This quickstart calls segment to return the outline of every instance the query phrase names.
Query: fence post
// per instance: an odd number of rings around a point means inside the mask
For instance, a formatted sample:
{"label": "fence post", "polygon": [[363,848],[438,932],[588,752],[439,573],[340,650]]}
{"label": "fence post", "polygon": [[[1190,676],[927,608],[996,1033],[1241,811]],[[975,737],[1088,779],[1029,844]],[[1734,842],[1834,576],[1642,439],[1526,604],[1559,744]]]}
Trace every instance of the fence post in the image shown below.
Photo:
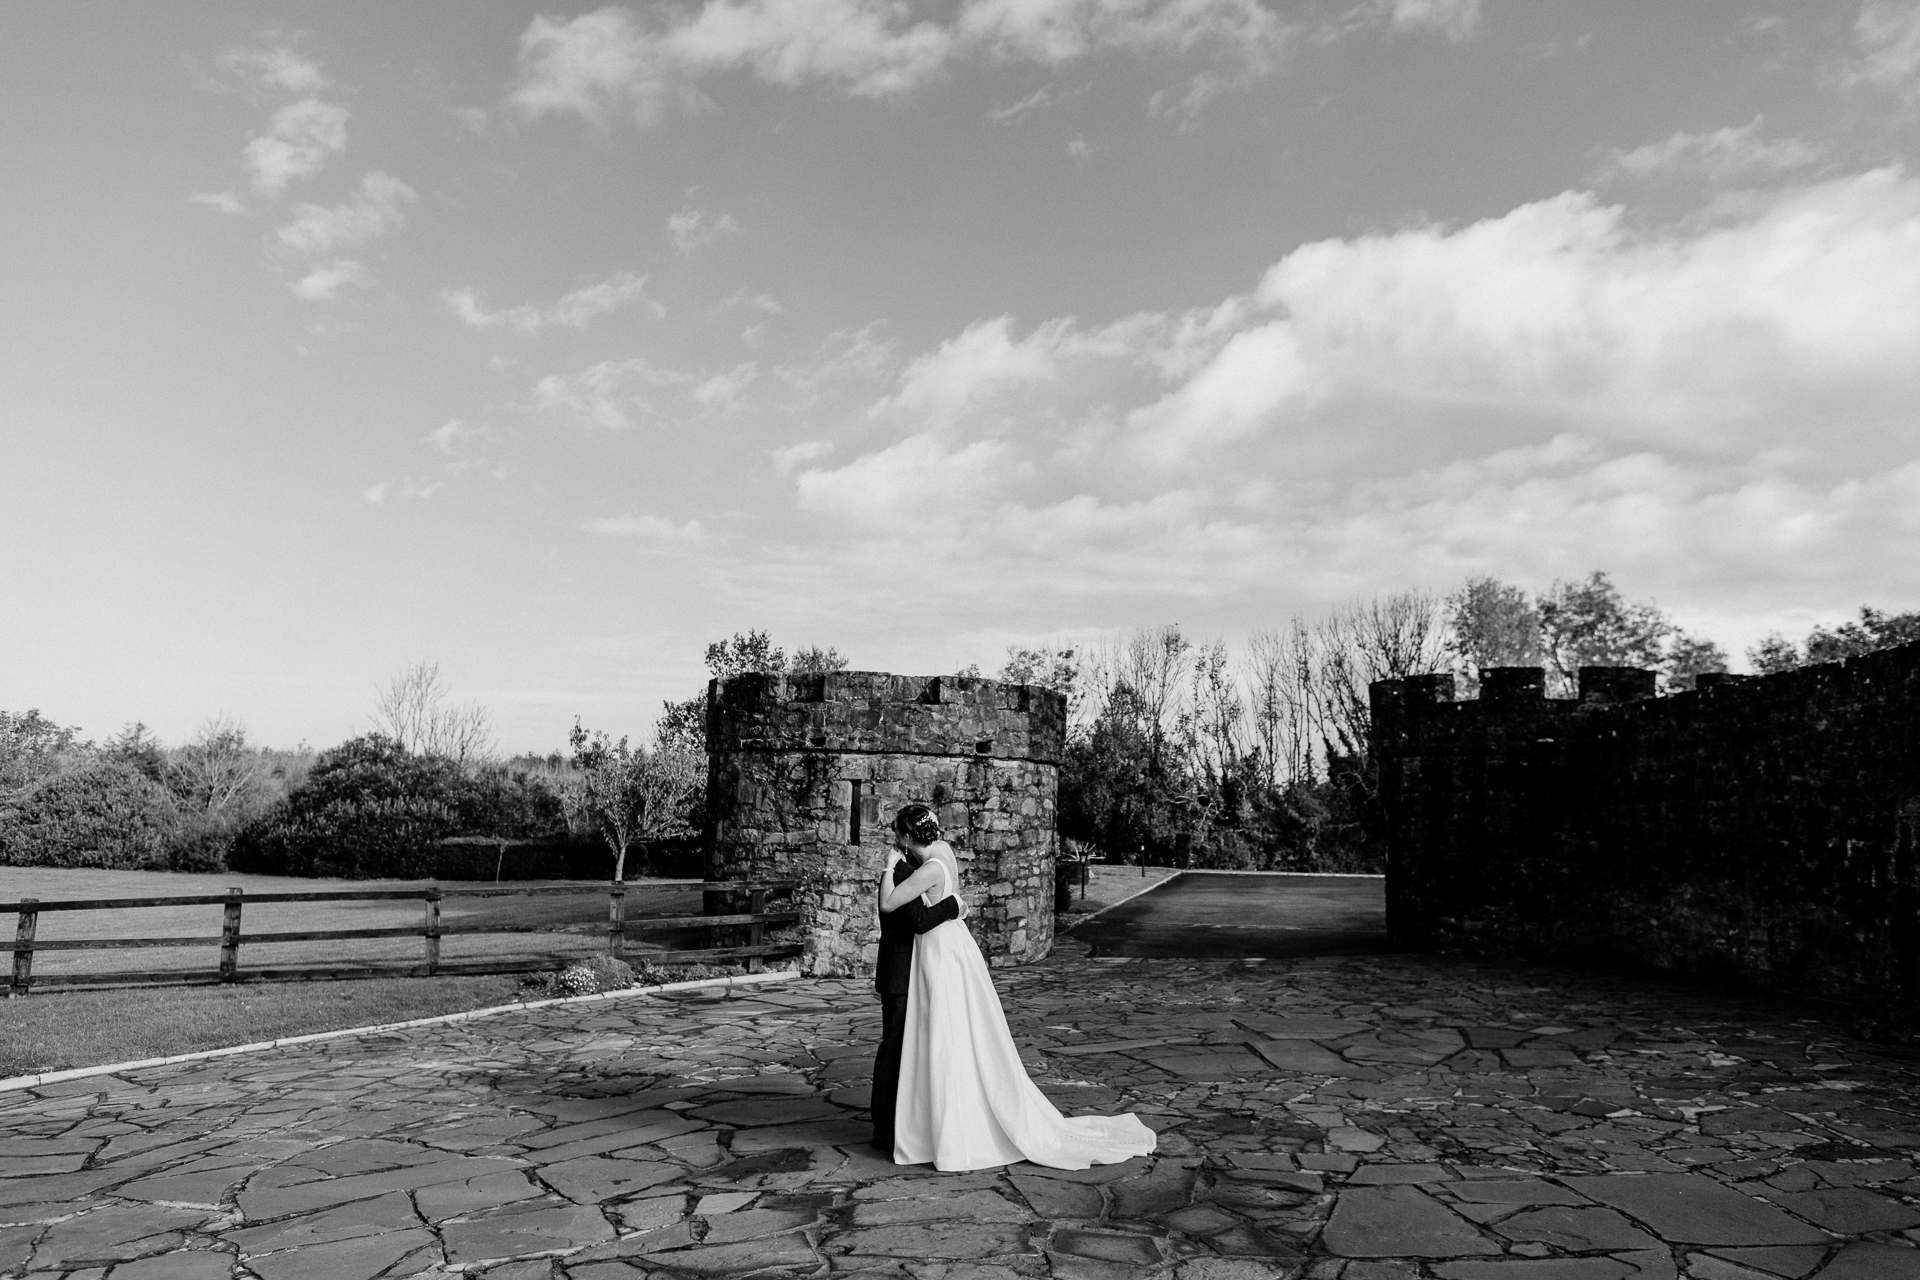
{"label": "fence post", "polygon": [[610,886],[608,925],[608,954],[617,959],[623,957],[625,924],[624,915],[624,902],[625,886],[623,882],[615,881]]}
{"label": "fence post", "polygon": [[[763,914],[766,907],[768,894],[766,889],[755,887],[749,891],[749,911],[756,916]],[[757,919],[749,925],[748,936],[749,945],[758,946],[764,942],[765,932],[765,923]],[[753,955],[748,958],[747,967],[749,973],[760,973],[763,969],[763,958],[759,955]]]}
{"label": "fence post", "polygon": [[426,971],[428,976],[434,976],[437,972],[440,955],[440,909],[442,893],[437,885],[424,890],[424,912],[423,933]]}
{"label": "fence post", "polygon": [[8,998],[23,997],[29,994],[31,980],[32,950],[37,924],[37,911],[28,909],[27,904],[37,903],[37,898],[23,898],[18,916],[12,974]]}
{"label": "fence post", "polygon": [[231,887],[228,891],[229,897],[223,908],[223,923],[219,970],[221,982],[233,982],[237,980],[238,958],[241,935],[242,907],[242,888]]}

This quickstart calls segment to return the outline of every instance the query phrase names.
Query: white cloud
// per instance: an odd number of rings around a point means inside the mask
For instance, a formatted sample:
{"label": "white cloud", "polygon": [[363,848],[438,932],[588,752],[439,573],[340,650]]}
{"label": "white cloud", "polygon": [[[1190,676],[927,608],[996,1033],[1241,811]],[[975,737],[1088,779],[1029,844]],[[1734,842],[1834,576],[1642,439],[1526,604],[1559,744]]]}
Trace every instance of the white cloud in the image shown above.
{"label": "white cloud", "polygon": [[1920,0],[1868,0],[1862,5],[1854,29],[1854,41],[1861,54],[1848,70],[1848,79],[1855,83],[1867,84],[1913,101],[1920,98]]}
{"label": "white cloud", "polygon": [[[888,97],[910,92],[964,64],[1019,62],[1052,69],[1106,54],[1168,59],[1202,67],[1183,102],[1190,111],[1222,87],[1274,71],[1302,28],[1260,0],[962,0],[943,22],[896,0],[709,0],[699,7],[651,9],[645,16],[613,5],[568,20],[546,15],[535,17],[520,38],[519,71],[510,100],[524,117],[572,113],[603,127],[624,116],[646,125],[699,104],[701,79],[726,72],[747,72],[767,83],[791,87],[822,85],[852,97]],[[1479,0],[1365,0],[1339,25],[1344,29],[1440,30],[1453,39],[1465,38],[1478,20]],[[1008,118],[1045,100],[1033,96],[1007,113]]]}
{"label": "white cloud", "polygon": [[794,479],[802,508],[860,523],[892,527],[905,516],[921,521],[943,521],[971,497],[994,489],[995,471],[1010,453],[1008,444],[984,439],[950,451],[929,435],[915,435],[835,470],[805,469]]}
{"label": "white cloud", "polygon": [[280,108],[271,119],[269,131],[248,143],[244,152],[255,190],[268,196],[277,195],[292,181],[318,174],[330,157],[345,148],[348,113],[343,107],[308,97]]}
{"label": "white cloud", "polygon": [[367,286],[372,280],[360,262],[348,259],[337,259],[315,264],[289,286],[296,296],[307,301],[333,301],[346,286]]}
{"label": "white cloud", "polygon": [[777,473],[784,477],[790,475],[797,469],[831,454],[836,446],[830,441],[812,440],[776,449],[770,455]]}
{"label": "white cloud", "polygon": [[642,420],[655,416],[654,394],[665,390],[683,387],[694,381],[688,374],[656,368],[641,357],[618,361],[603,361],[572,375],[549,375],[538,379],[533,389],[533,403],[538,410],[560,415],[580,424],[612,430],[632,429]]}
{"label": "white cloud", "polygon": [[1464,40],[1472,33],[1480,19],[1480,0],[1394,0],[1390,24],[1396,31],[1439,31],[1452,41]]}
{"label": "white cloud", "polygon": [[327,208],[306,203],[297,208],[294,219],[277,230],[276,239],[282,249],[313,257],[364,243],[397,227],[403,219],[402,207],[418,199],[416,194],[408,185],[378,170],[363,177],[355,198],[349,203]]}
{"label": "white cloud", "polygon": [[1760,135],[1762,119],[1757,117],[1747,125],[1700,132],[1678,131],[1661,141],[1626,150],[1615,149],[1609,153],[1599,176],[1604,179],[1624,177],[1642,180],[1669,174],[1697,175],[1719,182],[1754,176],[1772,177],[1819,163],[1826,154],[1827,148],[1795,138],[1767,139]]}
{"label": "white cloud", "polygon": [[727,214],[712,216],[698,209],[686,208],[670,216],[668,222],[669,232],[675,244],[683,254],[691,254],[701,249],[707,248],[730,236],[740,234],[743,229],[732,216]]}
{"label": "white cloud", "polygon": [[384,505],[387,490],[390,485],[386,482],[379,482],[361,490],[361,496],[368,502],[375,505]]}
{"label": "white cloud", "polygon": [[493,310],[485,309],[472,289],[450,290],[443,294],[443,301],[458,318],[471,327],[483,329],[508,329],[532,335],[554,327],[582,329],[600,316],[637,301],[649,303],[657,316],[664,316],[664,308],[645,296],[646,277],[623,272],[568,293],[546,308],[528,303]]}
{"label": "white cloud", "polygon": [[330,87],[331,82],[316,64],[298,52],[293,45],[286,43],[261,47],[229,47],[218,55],[219,68],[230,78],[250,88],[299,95],[315,93]]}
{"label": "white cloud", "polygon": [[[1326,600],[1413,583],[1445,586],[1474,571],[1536,585],[1606,566],[1637,593],[1690,601],[1731,627],[1756,626],[1784,606],[1832,608],[1920,593],[1920,179],[1888,169],[1772,189],[1666,228],[1640,229],[1625,209],[1573,191],[1463,226],[1415,226],[1304,245],[1273,265],[1250,292],[1189,313],[1147,313],[1104,325],[983,319],[912,359],[869,362],[861,375],[882,387],[837,438],[815,438],[773,454],[798,506],[874,574],[917,572],[943,608],[984,591],[1142,600],[1258,600],[1275,592]],[[875,422],[900,431],[874,443]]]}
{"label": "white cloud", "polygon": [[743,362],[728,372],[714,375],[694,386],[691,392],[692,399],[704,410],[718,412],[737,407],[746,388],[754,382],[758,374],[757,365],[751,362]]}
{"label": "white cloud", "polygon": [[235,216],[245,214],[246,206],[231,192],[215,192],[211,193],[196,193],[190,197],[192,202],[206,206],[226,215]]}
{"label": "white cloud", "polygon": [[601,534],[637,539],[661,547],[696,544],[706,540],[707,532],[697,519],[678,524],[669,518],[650,514],[635,515],[630,514],[595,519],[582,526],[589,531]]}

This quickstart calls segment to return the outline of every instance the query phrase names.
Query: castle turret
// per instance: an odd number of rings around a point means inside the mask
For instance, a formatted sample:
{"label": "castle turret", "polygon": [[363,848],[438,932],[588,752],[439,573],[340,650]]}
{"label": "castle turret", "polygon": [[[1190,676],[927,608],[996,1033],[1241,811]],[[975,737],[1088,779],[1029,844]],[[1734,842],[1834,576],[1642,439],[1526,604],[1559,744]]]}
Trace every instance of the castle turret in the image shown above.
{"label": "castle turret", "polygon": [[968,925],[992,965],[1043,959],[1051,947],[1058,765],[1066,736],[1065,698],[1045,688],[966,677],[907,677],[875,672],[836,672],[796,676],[749,674],[710,683],[708,698],[710,878],[717,880],[790,880],[796,882],[804,973],[843,976],[870,973],[879,941],[874,889],[892,844],[891,817],[902,806],[915,801],[933,806],[963,863],[961,892],[969,905]]}

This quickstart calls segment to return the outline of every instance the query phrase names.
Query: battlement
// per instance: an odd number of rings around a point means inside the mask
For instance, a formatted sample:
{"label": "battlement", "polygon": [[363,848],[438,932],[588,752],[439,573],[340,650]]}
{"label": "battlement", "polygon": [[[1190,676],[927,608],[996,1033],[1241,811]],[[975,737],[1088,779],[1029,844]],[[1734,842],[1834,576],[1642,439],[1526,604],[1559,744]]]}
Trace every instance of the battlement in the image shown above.
{"label": "battlement", "polygon": [[1486,669],[1478,699],[1455,700],[1453,677],[1433,674],[1373,684],[1371,745],[1387,830],[1389,930],[1404,945],[1504,950],[1739,974],[1770,986],[1829,998],[1878,1000],[1920,1018],[1920,931],[1911,927],[1920,891],[1920,647],[1908,646],[1773,675],[1701,677],[1695,690],[1654,698],[1655,673],[1631,668],[1582,668],[1575,698],[1548,698],[1538,668]]}
{"label": "battlement", "polygon": [[962,858],[961,890],[970,905],[966,923],[992,965],[1044,958],[1051,946],[1058,770],[1067,731],[1065,697],[1043,687],[960,676],[916,677],[861,671],[800,675],[747,674],[710,683],[708,697],[710,879],[795,881],[803,971],[817,976],[870,973],[879,935],[872,891],[892,849],[891,818],[906,803],[925,803],[936,809],[946,837]]}
{"label": "battlement", "polygon": [[710,751],[814,752],[968,757],[1058,763],[1065,744],[1066,701],[1063,695],[1043,687],[961,676],[912,677],[865,670],[797,675],[750,673],[709,683],[707,733]]}

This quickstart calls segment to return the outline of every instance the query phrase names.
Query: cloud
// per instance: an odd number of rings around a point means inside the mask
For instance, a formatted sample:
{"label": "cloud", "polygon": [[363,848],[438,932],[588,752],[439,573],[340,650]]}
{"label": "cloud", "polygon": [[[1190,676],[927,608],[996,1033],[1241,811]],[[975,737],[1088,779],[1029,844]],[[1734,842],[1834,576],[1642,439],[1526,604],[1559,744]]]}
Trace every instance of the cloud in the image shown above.
{"label": "cloud", "polygon": [[327,208],[310,204],[299,205],[292,220],[278,229],[275,240],[282,249],[297,254],[317,256],[364,243],[397,227],[403,221],[402,207],[417,200],[417,195],[408,185],[378,170],[363,177],[355,198],[349,203]]}
{"label": "cloud", "polygon": [[1852,83],[1869,85],[1913,101],[1920,100],[1920,0],[1867,0],[1861,7],[1853,32],[1859,57],[1847,70],[1846,78]]}
{"label": "cloud", "polygon": [[375,505],[383,505],[389,485],[387,482],[379,482],[361,490],[361,496],[368,502]]}
{"label": "cloud", "polygon": [[707,532],[697,519],[678,524],[669,518],[650,514],[637,515],[630,514],[595,519],[582,526],[588,531],[606,535],[637,539],[661,548],[702,543],[707,539]]}
{"label": "cloud", "polygon": [[737,407],[746,388],[755,381],[758,373],[757,366],[750,361],[740,364],[730,371],[707,378],[692,389],[691,396],[702,409],[717,412]]}
{"label": "cloud", "polygon": [[231,192],[216,192],[214,193],[196,193],[190,197],[192,202],[204,205],[217,211],[232,216],[243,215],[246,211],[246,206]]}
{"label": "cloud", "polygon": [[648,302],[657,316],[665,316],[664,308],[645,297],[646,277],[623,272],[566,294],[549,307],[526,304],[495,310],[485,309],[472,289],[450,290],[443,294],[443,302],[458,318],[471,327],[482,329],[508,329],[531,335],[554,327],[582,329],[600,316],[637,301]]}
{"label": "cloud", "polygon": [[1828,148],[1795,138],[1766,139],[1759,134],[1763,119],[1757,117],[1747,125],[1702,132],[1677,131],[1664,140],[1628,150],[1612,149],[1597,176],[1602,181],[1624,178],[1643,180],[1671,174],[1695,175],[1720,183],[1746,177],[1773,177],[1817,164],[1827,156]]}
{"label": "cloud", "polygon": [[990,489],[995,467],[1010,453],[1007,443],[984,439],[950,450],[928,435],[917,435],[853,461],[837,470],[804,469],[795,479],[801,508],[870,525],[889,526],[903,517],[938,520],[954,506]]}
{"label": "cloud", "polygon": [[538,379],[532,392],[535,409],[561,416],[582,425],[611,430],[632,429],[643,419],[655,416],[655,394],[665,390],[683,387],[694,381],[688,374],[657,368],[640,357],[619,361],[604,361],[571,375],[549,375]]}
{"label": "cloud", "polygon": [[218,66],[230,79],[250,88],[299,95],[315,93],[331,86],[330,80],[317,65],[303,55],[290,42],[260,47],[235,46],[222,51],[217,58]]}
{"label": "cloud", "polygon": [[[962,0],[943,22],[896,0],[709,0],[699,7],[654,8],[645,15],[612,5],[568,19],[541,14],[521,33],[518,74],[509,100],[525,119],[571,113],[603,128],[624,117],[649,126],[673,111],[699,106],[701,80],[724,73],[747,73],[766,83],[794,88],[820,85],[853,98],[885,98],[909,93],[964,66],[1018,63],[1052,69],[1106,55],[1164,59],[1202,68],[1183,102],[1192,109],[1221,88],[1275,70],[1303,29],[1260,0]],[[1398,31],[1440,30],[1456,41],[1471,32],[1478,18],[1479,0],[1368,0],[1350,11],[1343,28],[1382,27]],[[1046,102],[1036,94],[1007,112],[1005,119]]]}
{"label": "cloud", "polygon": [[[910,571],[929,584],[928,609],[960,608],[984,591],[1041,598],[1231,601],[1238,619],[1277,594],[1323,600],[1488,572],[1533,585],[1607,566],[1638,593],[1693,601],[1732,648],[1759,635],[1785,605],[1829,609],[1920,595],[1920,363],[1920,180],[1890,168],[1771,188],[1668,226],[1647,226],[1626,208],[1574,190],[1463,225],[1420,225],[1305,244],[1272,265],[1248,291],[1187,312],[1149,312],[1094,326],[1063,317],[1023,326],[1006,317],[978,321],[916,355],[863,366],[872,397],[841,431],[773,454],[817,538],[877,577]],[[767,573],[795,573],[797,563],[777,557]]]}
{"label": "cloud", "polygon": [[289,285],[295,296],[307,301],[333,301],[346,286],[365,286],[371,283],[371,276],[359,262],[348,259],[336,259],[313,265]]}
{"label": "cloud", "polygon": [[1480,0],[1394,0],[1390,22],[1395,31],[1438,31],[1457,43],[1472,34],[1480,19]]}
{"label": "cloud", "polygon": [[278,109],[271,119],[269,131],[249,142],[243,152],[256,191],[266,195],[277,195],[294,180],[310,177],[322,170],[329,157],[345,149],[348,113],[343,107],[308,97]]}
{"label": "cloud", "polygon": [[831,441],[811,440],[773,450],[770,455],[776,471],[784,478],[807,464],[830,455],[835,447]]}
{"label": "cloud", "polygon": [[692,254],[698,250],[710,247],[728,236],[740,234],[743,230],[736,220],[727,214],[711,216],[698,209],[686,208],[670,216],[668,221],[669,231],[675,244],[683,254]]}

